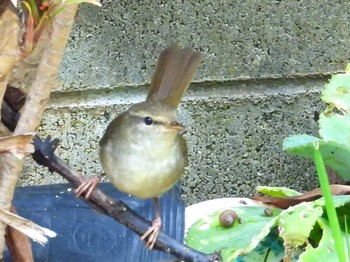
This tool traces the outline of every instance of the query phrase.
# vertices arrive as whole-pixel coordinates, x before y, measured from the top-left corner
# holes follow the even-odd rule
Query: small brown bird
[[[124,192],[140,198],[155,198],[156,217],[149,228],[140,239],[147,239],[146,246],[152,249],[155,243],[161,227],[161,219],[158,198],[172,187],[179,179],[187,163],[187,150],[186,141],[179,132],[184,130],[184,126],[177,122],[176,110],[202,59],[202,54],[190,48],[181,49],[177,46],[173,46],[162,51],[159,57],[155,72],[151,82],[150,89],[146,101],[134,105],[114,119],[109,125],[100,142],[100,158],[105,173],[115,187]]]

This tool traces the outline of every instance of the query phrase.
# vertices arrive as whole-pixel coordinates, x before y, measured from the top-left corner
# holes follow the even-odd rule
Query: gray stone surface
[[[103,8],[86,5],[81,5],[62,65],[56,89],[39,131],[42,136],[49,134],[62,140],[57,152],[75,168],[88,175],[102,173],[98,157],[98,141],[107,125],[117,114],[133,103],[142,101],[159,52],[165,47],[175,42],[183,46],[191,46],[205,53],[205,58],[196,77],[179,109],[180,118],[188,128],[187,137],[190,150],[190,165],[183,178],[184,196],[188,204],[217,197],[251,195],[256,185],[269,185],[288,186],[302,191],[317,186],[313,165],[310,161],[290,156],[282,151],[282,139],[290,134],[301,133],[317,134],[317,126],[314,120],[314,112],[323,109],[318,95],[327,78],[323,76],[341,70],[350,56],[350,1],[305,1],[183,1],[110,1],[102,1]],[[58,175],[54,175],[35,165],[28,165],[21,181],[21,185],[64,182]]]
[[[303,132],[317,134],[316,122],[313,120],[315,111],[320,110],[319,92],[324,83],[324,79],[303,78],[303,79],[247,81],[239,81],[214,87],[209,84],[193,84],[179,109],[179,119],[189,128],[185,134],[189,145],[190,164],[182,180],[184,187],[184,197],[188,204],[218,197],[231,196],[250,196],[257,185],[269,185],[288,186],[302,191],[317,186],[313,166],[310,161],[289,156],[282,150],[282,139],[288,135]],[[62,140],[56,152],[76,169],[90,176],[102,172],[98,156],[98,142],[109,122],[132,102],[138,102],[144,99],[146,88],[138,88],[133,96],[124,92],[110,91],[108,95],[101,91],[74,96],[66,93],[55,94],[51,101],[51,108],[47,110],[40,132],[41,135],[49,134]],[[58,175],[54,175],[36,166],[30,166],[23,177],[25,184],[43,184],[63,181]],[[70,104],[68,97],[79,97],[80,105],[76,102],[74,108],[66,107]],[[84,95],[91,101],[97,101],[92,104],[85,103]],[[98,101],[103,101],[106,103],[97,105]]]
[[[134,86],[148,82],[159,51],[170,44],[176,42],[184,46],[192,46],[206,53],[205,61],[199,71],[195,81],[212,80],[228,80],[244,78],[280,77],[293,75],[324,74],[342,69],[350,55],[349,41],[350,37],[350,1],[322,1],[318,0],[302,1],[269,1],[265,0],[233,1],[119,1],[102,1],[104,7],[100,8],[85,4],[80,8],[62,66],[59,88],[66,90],[85,88],[101,88],[129,85]]]

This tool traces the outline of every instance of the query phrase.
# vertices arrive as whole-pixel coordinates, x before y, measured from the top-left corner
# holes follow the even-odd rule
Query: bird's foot
[[[89,199],[93,191],[97,186],[100,182],[100,181],[99,177],[95,176],[91,178],[80,184],[79,187],[75,190],[75,194],[78,198],[79,197],[84,194],[86,199]]]
[[[145,247],[150,249],[151,250],[152,250],[159,234],[161,227],[162,222],[160,217],[157,217],[152,223],[152,224],[148,229],[140,238],[141,240],[145,240],[147,237],[147,240],[145,244]]]

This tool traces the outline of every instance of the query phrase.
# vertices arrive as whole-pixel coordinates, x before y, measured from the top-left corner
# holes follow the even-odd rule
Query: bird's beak
[[[168,129],[179,131],[181,131],[185,130],[185,126],[180,123],[176,121],[175,121],[165,124],[165,127]]]

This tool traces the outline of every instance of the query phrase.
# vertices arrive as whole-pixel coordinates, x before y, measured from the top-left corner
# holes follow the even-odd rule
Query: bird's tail
[[[149,93],[146,100],[159,101],[163,101],[170,106],[176,108],[180,102],[190,83],[202,59],[202,53],[195,51],[191,48],[184,48],[182,49],[176,45],[174,45],[162,51],[158,59],[156,70],[152,78]]]

